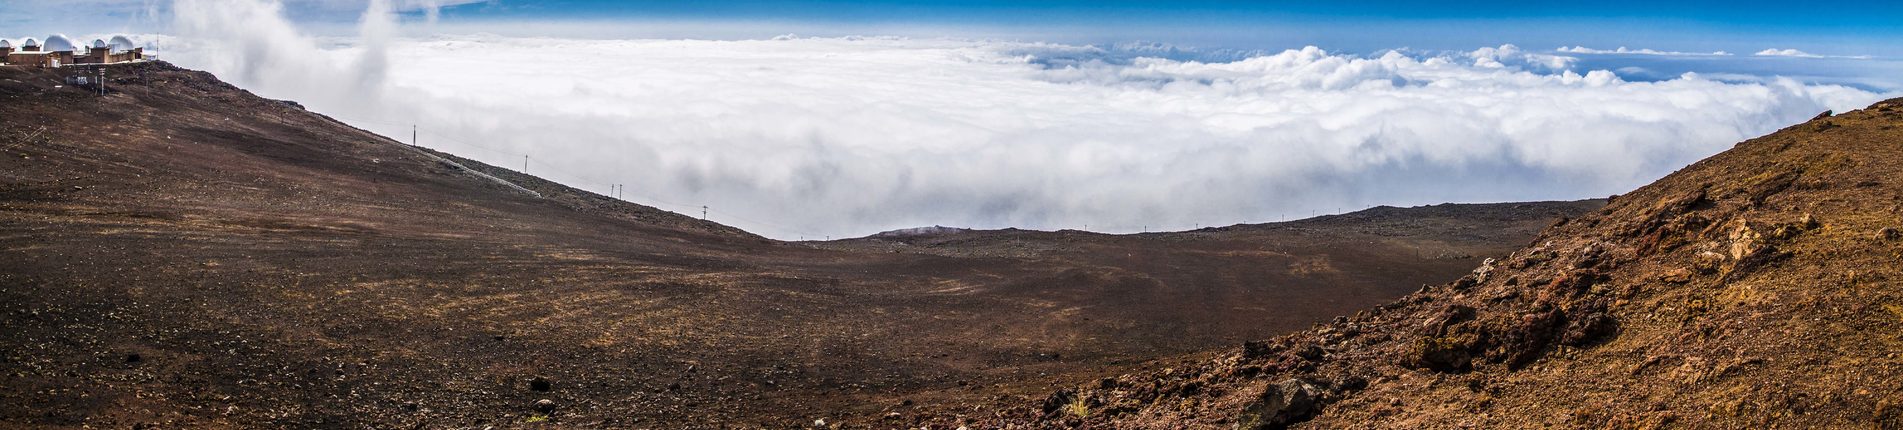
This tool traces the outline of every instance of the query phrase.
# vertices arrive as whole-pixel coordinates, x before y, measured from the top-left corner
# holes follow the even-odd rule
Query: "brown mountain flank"
[[[1318,326],[1207,357],[1157,362],[1148,369],[1077,385],[1033,402],[977,413],[954,410],[923,420],[943,426],[1119,428],[1725,428],[1903,428],[1903,250],[1903,105],[1901,98],[1837,116],[1828,115],[1749,141],[1614,200],[1604,210],[1550,227],[1530,246],[1480,265],[1470,275]]]
[[[63,86],[68,69],[0,68],[0,360],[0,428],[479,428],[492,427],[661,428],[792,427],[814,423],[881,428],[927,413],[1035,399],[1072,382],[1132,372],[1143,363],[1272,337],[1399,298],[1423,285],[1459,278],[1486,256],[1507,256],[1555,219],[1598,210],[1603,201],[1384,208],[1302,221],[1137,235],[1002,230],[823,242],[777,242],[726,226],[603,197],[497,167],[405,145],[163,63],[115,66],[103,97],[92,87]],[[1078,411],[1092,423],[1115,416],[1216,422],[1115,399],[1136,409],[1116,416],[1096,405]],[[1822,226],[1786,240],[1803,241],[1849,224],[1817,210]],[[1298,350],[1288,341],[1264,347],[1273,358]],[[1457,352],[1492,359],[1479,339]],[[1681,366],[1694,356],[1681,352],[1658,366]],[[1135,399],[1134,394],[1092,393],[1086,398]],[[1775,243],[1801,260],[1804,248]],[[1257,364],[1257,376],[1284,372]],[[1448,329],[1457,344],[1468,328]],[[1865,128],[1848,122],[1836,134]]]

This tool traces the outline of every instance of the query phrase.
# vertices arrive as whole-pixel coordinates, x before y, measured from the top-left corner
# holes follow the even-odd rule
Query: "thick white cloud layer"
[[[1101,48],[1057,44],[884,38],[785,38],[753,41],[583,40],[469,36],[405,39],[392,36],[387,3],[364,17],[364,40],[319,41],[298,34],[269,4],[240,1],[180,0],[168,58],[185,66],[206,69],[266,96],[292,99],[385,135],[407,137],[412,123],[423,127],[422,144],[518,169],[528,154],[532,173],[598,192],[625,183],[628,199],[690,214],[709,204],[714,219],[780,238],[857,235],[919,225],[1132,231],[1270,221],[1369,206],[1598,197],[1631,189],[1738,142],[1831,109],[1855,109],[1885,96],[1852,88],[1769,77],[1755,81],[1715,80],[1692,74],[1655,82],[1628,82],[1607,71],[1576,71],[1571,57],[1530,53],[1508,46],[1461,53],[1392,52],[1373,56],[1342,55],[1311,47],[1261,55],[1195,53],[1153,44]]]

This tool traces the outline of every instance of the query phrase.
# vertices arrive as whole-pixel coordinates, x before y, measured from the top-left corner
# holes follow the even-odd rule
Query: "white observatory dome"
[[[36,48],[40,46],[39,42],[32,38],[27,38],[23,43],[22,48]]]
[[[128,51],[137,48],[137,45],[131,40],[125,36],[122,35],[118,36],[113,36],[108,43],[110,47],[113,51]]]
[[[107,46],[105,41],[100,39],[96,39],[89,44],[89,48],[106,48]]]
[[[67,52],[76,50],[75,44],[69,39],[63,35],[54,34],[48,37],[44,44],[43,50],[50,52]]]
[[[3,39],[0,39],[0,48],[10,48],[12,47],[11,42],[8,41]]]

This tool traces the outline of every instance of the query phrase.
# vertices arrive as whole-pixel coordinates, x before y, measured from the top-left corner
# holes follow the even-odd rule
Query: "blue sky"
[[[1755,51],[1775,46],[1835,55],[1898,56],[1903,50],[1896,42],[1903,34],[1903,2],[1861,2],[1853,7],[1805,6],[1799,3],[1719,1],[1667,2],[1656,1],[1540,2],[1502,1],[1430,2],[1380,0],[1352,2],[1279,1],[953,1],[896,0],[872,1],[706,1],[502,0],[448,8],[446,18],[474,22],[537,20],[659,22],[750,22],[760,32],[801,29],[819,33],[848,33],[899,28],[903,31],[970,37],[1036,38],[1064,42],[1091,42],[1138,39],[1222,48],[1273,49],[1312,44],[1353,51],[1369,51],[1391,48],[1467,49],[1511,43],[1532,47],[1587,45],[1650,47],[1655,49]]]
[[[1723,51],[1748,53],[1770,48],[1795,49],[1824,55],[1903,57],[1903,2],[1873,1],[1844,5],[1741,1],[1628,1],[1560,2],[1488,1],[1434,2],[1379,0],[1348,2],[1288,1],[1089,1],[795,0],[791,1],[573,0],[392,0],[410,8],[409,17],[421,19],[417,5],[452,4],[442,10],[443,27],[449,31],[515,33],[527,28],[567,37],[638,37],[743,39],[794,33],[812,36],[868,35],[939,36],[1100,44],[1140,40],[1210,48],[1279,50],[1314,45],[1340,51],[1368,53],[1391,48],[1460,49],[1511,44],[1533,49],[1580,45],[1608,49],[1620,46],[1676,51]],[[78,0],[51,11],[38,1],[0,0],[0,35],[107,32],[163,32],[164,18],[145,18],[149,10],[163,10],[167,0]],[[292,18],[316,32],[347,33],[367,0],[283,0]]]

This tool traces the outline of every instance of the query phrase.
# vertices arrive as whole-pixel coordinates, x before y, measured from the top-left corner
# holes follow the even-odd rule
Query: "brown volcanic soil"
[[[463,164],[539,192],[542,199],[475,176],[418,150],[226,85],[207,74],[155,64],[117,66],[110,96],[58,85],[64,71],[0,67],[0,352],[0,427],[425,427],[500,426],[649,427],[794,426],[822,418],[852,427],[881,426],[932,411],[950,421],[971,405],[1006,404],[1044,395],[1065,382],[1129,372],[1147,360],[1220,348],[1292,331],[1459,277],[1487,256],[1503,256],[1559,217],[1597,210],[1600,201],[1379,209],[1294,222],[1131,236],[1072,232],[989,231],[902,238],[789,244],[464,160]],[[1692,362],[1691,354],[1661,360],[1660,370]],[[539,399],[552,400],[553,414],[537,412]]]
[[[948,412],[928,420],[944,423],[975,415],[980,427],[1191,428],[1709,428],[1736,429],[1824,428],[1903,429],[1903,238],[1903,98],[1853,112],[1817,119],[1750,141],[1614,200],[1604,211],[1547,229],[1535,243],[1462,278],[1325,325],[1207,357],[1162,362],[1150,370],[1097,380],[1029,402],[982,413]]]

